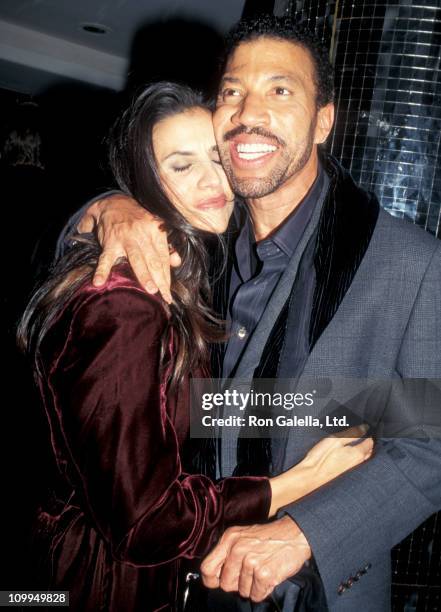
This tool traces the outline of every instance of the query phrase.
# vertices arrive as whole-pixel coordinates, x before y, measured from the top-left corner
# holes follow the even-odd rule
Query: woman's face
[[[215,233],[221,233],[226,230],[233,207],[233,194],[221,165],[213,130],[211,113],[207,109],[195,108],[160,121],[153,127],[153,147],[162,183],[170,200],[192,226]]]

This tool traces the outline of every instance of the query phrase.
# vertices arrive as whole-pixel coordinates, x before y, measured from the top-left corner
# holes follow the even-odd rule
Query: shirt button
[[[237,336],[241,339],[245,338],[247,332],[246,328],[242,326],[243,327],[240,327],[237,333]]]

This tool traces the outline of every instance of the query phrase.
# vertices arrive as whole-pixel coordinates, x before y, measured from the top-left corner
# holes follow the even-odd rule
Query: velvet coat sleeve
[[[106,289],[88,288],[57,324],[66,327],[66,340],[58,354],[53,354],[48,375],[48,387],[54,409],[52,430],[58,429],[62,443],[55,449],[59,465],[81,499],[86,512],[97,529],[108,542],[115,558],[137,565],[153,565],[181,557],[191,558],[205,555],[228,525],[261,521],[267,518],[271,497],[269,481],[265,478],[229,478],[215,484],[205,476],[184,473],[181,466],[180,447],[175,428],[168,412],[164,381],[159,378],[161,337],[167,325],[166,314],[158,298],[146,294],[136,287],[111,287]]]

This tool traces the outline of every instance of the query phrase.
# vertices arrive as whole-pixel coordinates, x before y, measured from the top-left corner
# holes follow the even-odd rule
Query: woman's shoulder
[[[165,303],[158,294],[150,294],[141,286],[127,261],[123,261],[113,268],[108,279],[105,284],[99,287],[94,286],[90,278],[80,285],[71,297],[67,306],[72,314],[80,310],[95,309],[104,309],[108,315],[117,313],[121,315],[126,312],[130,313],[133,308],[140,310],[148,316],[156,315],[158,319],[168,319],[168,314]]]
[[[57,353],[66,342],[73,338],[97,337],[101,334],[114,334],[131,336],[136,334],[151,338],[162,336],[169,318],[167,308],[160,296],[147,293],[138,282],[128,263],[124,262],[115,266],[105,284],[100,287],[95,287],[90,278],[81,283],[69,298],[45,334],[44,346],[49,347],[51,354]]]

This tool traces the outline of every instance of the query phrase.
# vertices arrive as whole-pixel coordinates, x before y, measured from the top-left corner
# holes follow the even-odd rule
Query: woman
[[[209,293],[204,238],[208,232],[222,233],[226,228],[233,204],[232,194],[220,164],[211,123],[211,113],[193,91],[177,85],[161,83],[145,88],[121,118],[113,140],[110,157],[115,177],[121,188],[164,221],[170,239],[182,258],[182,265],[173,272],[172,287],[174,302],[170,307],[142,290],[125,261],[117,265],[105,287],[93,288],[90,277],[100,249],[94,241],[76,244],[33,298],[23,318],[19,336],[24,346],[34,355],[38,381],[45,404],[59,475],[50,500],[39,512],[35,537],[41,588],[69,590],[71,610],[176,610],[180,559],[198,559],[208,552],[227,526],[264,521],[284,506],[369,457],[373,443],[369,439],[352,448],[336,437],[320,442],[298,466],[275,478],[246,477],[225,479],[216,485],[204,475],[191,475],[184,470],[193,452],[189,440],[188,387],[190,377],[206,375],[207,344],[223,337],[218,323],[205,302]]]

